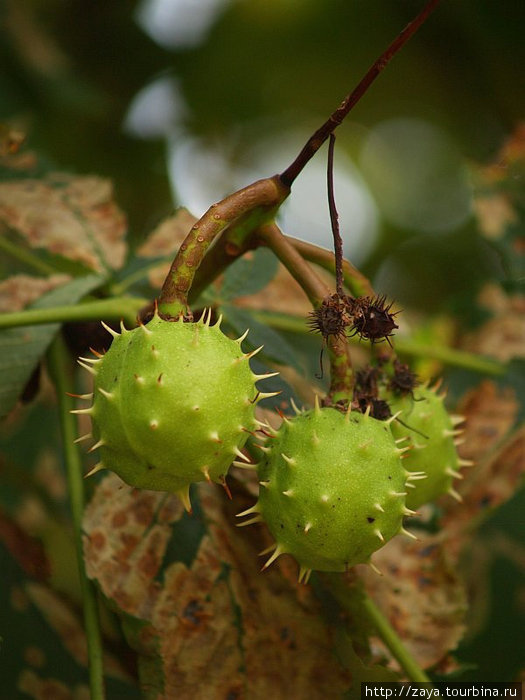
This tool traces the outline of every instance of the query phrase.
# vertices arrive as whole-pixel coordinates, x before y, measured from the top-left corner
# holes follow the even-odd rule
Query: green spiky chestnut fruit
[[[443,494],[448,493],[459,501],[460,497],[453,487],[453,479],[462,477],[458,470],[463,466],[472,465],[470,461],[461,459],[458,455],[456,447],[461,430],[457,427],[464,419],[460,416],[450,415],[444,405],[444,395],[437,392],[437,388],[421,387],[415,388],[412,394],[388,399],[393,414],[399,414],[400,421],[395,420],[390,423],[393,435],[397,438],[407,435],[407,442],[402,443],[410,447],[405,456],[404,465],[413,477],[409,484],[409,490],[406,502],[409,508],[416,510],[423,504],[433,501]]]
[[[402,451],[396,445],[388,424],[357,412],[342,413],[334,408],[322,408],[316,403],[315,409],[299,413],[292,419],[285,419],[279,429],[262,447],[263,457],[257,468],[261,487],[257,503],[239,516],[254,515],[245,524],[264,520],[275,540],[273,552],[264,569],[283,553],[290,553],[300,565],[300,580],[307,581],[311,570],[330,571],[343,571],[356,564],[369,562],[371,554],[402,530],[403,516],[412,513],[405,508],[405,484],[407,475],[400,458]]]
[[[254,413],[256,402],[268,395],[258,392],[255,382],[267,375],[257,376],[250,370],[249,359],[256,351],[246,354],[241,349],[242,338],[231,340],[220,329],[220,323],[210,326],[210,313],[207,319],[194,323],[165,321],[156,314],[149,323],[119,334],[105,326],[115,336],[107,353],[86,365],[86,358],[81,358],[80,363],[94,374],[94,401],[90,408],[77,411],[91,415],[93,435],[102,460],[90,473],[106,468],[115,472],[128,484],[137,488],[178,493],[189,511],[189,484],[206,480],[224,484],[225,475],[235,457],[246,459],[241,452],[250,431],[258,429]]]

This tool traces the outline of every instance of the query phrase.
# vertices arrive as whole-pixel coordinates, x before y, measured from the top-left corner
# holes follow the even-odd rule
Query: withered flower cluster
[[[395,321],[396,312],[391,312],[393,303],[387,303],[386,296],[364,297],[355,298],[351,296],[336,293],[325,298],[320,306],[309,314],[308,323],[312,332],[320,332],[326,342],[330,336],[342,338],[348,332],[350,336],[356,335],[373,343],[377,343],[385,340],[391,345],[390,338],[398,327]],[[383,355],[376,355],[376,365],[369,365],[356,372],[354,392],[352,404],[353,408],[364,413],[368,411],[372,417],[386,421],[392,414],[388,403],[382,396],[388,394],[397,396],[411,394],[419,382],[416,375],[407,365],[392,357],[391,352]]]
[[[348,328],[351,335],[357,335],[362,339],[369,340],[374,343],[386,340],[390,344],[390,338],[398,327],[394,319],[397,312],[391,313],[392,303],[388,304],[385,296],[365,297],[355,298],[349,295],[334,294],[324,299],[319,307],[309,314],[308,322],[312,331],[320,333],[326,341],[329,336],[342,337]]]
[[[353,404],[356,409],[364,413],[368,410],[371,416],[379,420],[387,420],[392,414],[388,402],[381,398],[381,388],[385,388],[388,394],[399,396],[411,394],[419,382],[416,374],[405,364],[395,359],[392,366],[394,372],[390,374],[384,364],[374,365],[369,365],[357,371],[355,377]]]

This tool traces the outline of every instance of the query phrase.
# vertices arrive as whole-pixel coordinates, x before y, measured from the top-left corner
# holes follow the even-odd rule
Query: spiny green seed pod
[[[412,394],[389,400],[392,412],[400,417],[400,421],[395,420],[390,423],[394,437],[408,436],[408,442],[404,443],[411,448],[405,456],[404,465],[415,477],[407,498],[407,507],[417,510],[420,506],[448,493],[458,500],[462,499],[453,487],[453,479],[462,477],[458,470],[461,466],[471,466],[472,462],[462,459],[458,456],[456,446],[460,441],[459,435],[463,432],[457,426],[463,422],[463,417],[449,414],[444,405],[444,395],[437,394],[437,388],[417,387]]]
[[[95,375],[93,405],[77,412],[91,415],[95,444],[91,449],[99,448],[101,461],[89,474],[105,468],[115,471],[126,483],[138,488],[177,493],[189,511],[189,484],[205,480],[224,484],[228,468],[236,457],[246,460],[241,450],[250,432],[259,428],[254,413],[256,402],[272,394],[261,394],[256,387],[257,381],[271,375],[254,375],[248,361],[258,350],[245,354],[240,347],[246,334],[237,340],[229,339],[220,329],[220,322],[210,327],[211,311],[207,318],[196,323],[168,322],[155,315],[149,323],[119,334],[106,327],[115,338],[106,354],[95,360],[80,359],[79,363]]]
[[[264,568],[268,566],[282,553],[292,554],[300,566],[299,580],[307,581],[311,570],[343,571],[358,563],[369,563],[371,554],[399,532],[405,532],[402,526],[403,515],[414,514],[405,507],[407,473],[402,464],[401,455],[404,451],[396,446],[388,424],[357,412],[342,413],[333,408],[320,408],[317,401],[315,409],[299,413],[295,418],[285,420],[275,435],[268,439],[262,448],[264,455],[257,469],[261,487],[258,502],[239,516],[254,515],[246,524],[263,520],[275,539],[274,551]]]

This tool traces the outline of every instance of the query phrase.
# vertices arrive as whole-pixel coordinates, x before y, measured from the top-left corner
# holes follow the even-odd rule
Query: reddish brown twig
[[[327,172],[327,184],[329,211],[332,231],[334,242],[335,266],[336,288],[336,293],[342,297],[344,293],[343,288],[343,272],[342,268],[343,262],[343,244],[339,228],[339,219],[335,199],[333,172],[335,135],[331,132],[329,142]]]
[[[321,127],[310,137],[297,157],[289,167],[280,174],[280,179],[286,186],[290,187],[298,175],[323,144],[342,122],[368,89],[373,82],[394,56],[415,33],[437,6],[441,0],[429,0],[419,14],[404,29],[373,64],[354,90],[349,94]]]

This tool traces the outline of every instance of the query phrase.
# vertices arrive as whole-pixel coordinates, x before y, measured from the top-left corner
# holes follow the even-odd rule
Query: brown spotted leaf
[[[142,627],[135,630],[132,641],[141,656],[141,675],[146,697],[158,699],[186,697],[198,700],[210,698],[291,697],[338,698],[349,684],[349,677],[335,659],[331,630],[322,621],[317,603],[308,588],[298,586],[296,564],[284,558],[279,566],[262,574],[256,552],[267,545],[257,528],[236,529],[233,516],[241,507],[233,508],[215,486],[205,484],[199,490],[202,508],[192,516],[184,515],[178,499],[168,494],[132,490],[112,474],[99,484],[84,520],[86,561],[89,576],[97,581],[103,593],[118,606],[120,612],[144,621]],[[191,562],[183,551],[192,531],[200,527],[201,536],[195,540]],[[172,532],[180,539],[174,542]]]
[[[367,592],[380,608],[415,659],[424,668],[429,668],[440,662],[456,646],[463,636],[465,629],[464,621],[467,604],[465,592],[455,564],[450,558],[447,549],[447,544],[442,538],[418,533],[419,541],[412,541],[400,536],[396,537],[374,554],[373,562],[383,575],[379,575],[368,567],[359,566]]]
[[[50,574],[50,569],[49,562],[46,556],[43,544],[37,539],[30,536],[15,522],[0,510],[0,539],[9,553],[27,575],[35,579],[43,581],[47,580]]]
[[[44,294],[64,284],[70,280],[70,276],[63,274],[56,274],[49,277],[34,277],[24,274],[15,274],[0,282],[0,312],[5,313],[17,311],[21,310]]]
[[[525,296],[520,294],[507,295],[501,288],[493,284],[488,284],[483,289],[478,299],[480,306],[491,313],[492,317],[477,330],[465,335],[461,344],[463,349],[480,354],[494,357],[506,363],[513,358],[525,358]]]
[[[457,412],[465,417],[465,428],[462,436],[463,442],[459,448],[460,456],[477,462],[485,457],[490,451],[494,450],[514,425],[518,413],[519,405],[514,392],[511,388],[499,389],[494,382],[485,379],[475,388],[466,393],[457,408]]]
[[[518,219],[517,215],[505,193],[495,192],[484,196],[477,197],[474,201],[474,208],[478,221],[480,230],[485,237],[492,240],[502,238],[508,225],[516,223]]]
[[[514,390],[509,387],[501,389],[492,381],[485,380],[477,387],[467,392],[457,408],[457,412],[466,418],[462,442],[458,447],[460,458],[474,462],[473,466],[461,470],[463,479],[455,481],[454,487],[461,496],[463,502],[459,503],[447,496],[440,500],[444,513],[442,520],[443,534],[448,540],[448,547],[451,554],[455,556],[470,538],[473,526],[483,517],[512,496],[519,484],[525,469],[525,451],[523,443],[523,429],[515,429],[519,406]]]
[[[472,526],[499,506],[512,497],[522,482],[525,471],[525,426],[522,426],[509,436],[495,451],[490,453],[484,458],[480,458],[475,467],[470,470],[465,479],[457,487],[464,501],[446,512],[442,522],[445,534],[449,538],[452,551],[465,544],[465,539],[469,537]]]
[[[525,175],[525,123],[520,123],[504,144],[493,163],[474,168],[472,173],[474,184],[474,212],[477,218],[480,233],[491,241],[491,246],[497,250],[500,257],[506,278],[507,289],[517,291],[522,288],[525,271],[525,220],[523,204],[523,188],[521,184]]]
[[[40,249],[80,262],[90,269],[98,272],[119,268],[123,265],[127,249],[124,239],[126,224],[124,215],[113,200],[113,189],[110,181],[96,176],[75,176],[58,173],[53,173],[40,180],[27,179],[0,183],[0,221],[23,237],[30,247]]]

